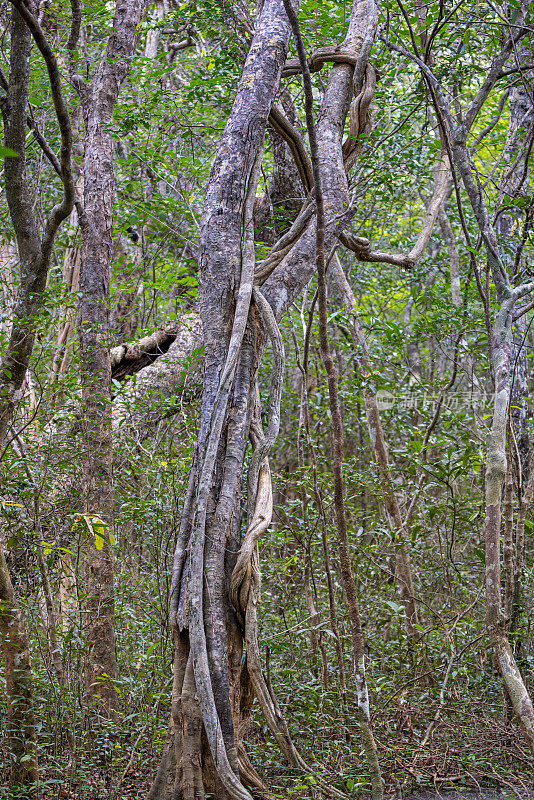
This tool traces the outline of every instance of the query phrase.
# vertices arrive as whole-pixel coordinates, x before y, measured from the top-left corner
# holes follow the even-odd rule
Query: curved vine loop
[[[259,285],[263,284],[282,260],[290,251],[306,229],[309,222],[315,210],[315,206],[311,201],[306,200],[299,214],[288,231],[282,235],[276,244],[272,248],[264,260],[257,262],[254,278],[254,282]]]
[[[359,155],[363,146],[362,139],[369,131],[371,124],[371,105],[375,96],[378,74],[374,67],[368,63],[365,69],[363,84],[359,70],[355,69],[354,82],[354,97],[351,103],[349,119],[349,131],[343,146],[344,169],[349,170]],[[309,196],[291,227],[274,246],[264,260],[257,263],[254,278],[255,283],[261,285],[290,251],[304,232],[315,210],[312,200]],[[269,122],[273,128],[284,140],[291,150],[304,188],[309,194],[313,188],[313,176],[310,159],[301,135],[285,116],[282,109],[277,104],[273,104],[269,118]],[[359,57],[345,48],[324,47],[316,51],[310,56],[311,72],[316,71],[329,61],[357,66]],[[350,243],[349,247],[357,252],[362,260],[382,261],[387,254],[371,254],[369,241],[360,237],[349,237]],[[296,74],[301,70],[291,61],[287,62],[283,75]],[[406,258],[399,256],[395,264],[400,258],[404,267]]]
[[[341,46],[325,46],[316,49],[307,59],[310,73],[319,72],[326,63],[345,63],[355,67],[358,64],[359,54],[355,53],[353,49]],[[283,78],[301,74],[302,70],[299,58],[288,59],[282,71]]]
[[[293,156],[301,181],[306,192],[312,191],[313,183],[313,177],[311,163],[310,159],[305,147],[302,137],[298,131],[287,118],[284,113],[283,109],[280,105],[273,103],[269,117],[269,123],[273,129],[281,136],[289,147]]]
[[[358,141],[368,132],[371,125],[371,117],[370,112],[371,104],[375,96],[377,80],[377,72],[369,62],[366,67],[364,83],[361,88],[355,85],[355,96],[351,103],[349,118],[349,132],[342,149],[346,169],[350,168],[358,154]]]

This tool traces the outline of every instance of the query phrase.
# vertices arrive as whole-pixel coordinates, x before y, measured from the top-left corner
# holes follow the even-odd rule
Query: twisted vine
[[[368,131],[371,123],[370,108],[375,95],[378,75],[373,66],[368,63],[365,68],[363,84],[355,69],[354,95],[350,109],[348,134],[343,146],[343,156],[346,170],[350,169],[361,150],[362,138]],[[303,234],[315,210],[310,196],[304,203],[302,208],[291,227],[274,246],[265,259],[257,264],[255,274],[255,283],[262,284],[290,251]],[[310,194],[314,184],[312,165],[301,135],[285,116],[279,105],[273,104],[269,118],[269,122],[273,128],[284,140],[292,152],[304,189]],[[347,234],[345,240],[346,246],[358,253],[362,260],[377,261],[387,261],[394,257],[396,263],[407,265],[405,256],[371,252],[369,240]],[[347,49],[326,47],[316,51],[310,58],[315,71],[321,68],[328,60],[357,66],[359,57]],[[290,60],[285,68],[295,70],[286,74],[297,74],[300,70]]]
[[[210,674],[204,619],[203,591],[204,587],[204,552],[206,533],[207,509],[213,475],[231,390],[247,322],[252,294],[255,257],[252,220],[254,200],[260,173],[262,153],[260,148],[251,171],[244,207],[244,227],[241,276],[233,325],[227,356],[213,408],[210,425],[197,483],[195,508],[189,544],[189,585],[188,622],[190,642],[190,653],[198,698],[203,721],[215,766],[225,788],[234,800],[251,800],[251,796],[242,785],[234,767],[230,763],[216,706]]]
[[[257,287],[252,294],[264,328],[271,342],[273,351],[273,366],[268,406],[269,420],[266,434],[262,431],[259,392],[256,382],[256,400],[250,434],[253,446],[253,452],[248,474],[248,525],[230,581],[230,597],[244,630],[248,673],[261,710],[278,745],[290,764],[302,772],[312,777],[317,785],[329,796],[338,800],[345,800],[346,796],[318,776],[304,760],[292,741],[287,723],[278,705],[275,694],[263,673],[259,649],[257,610],[261,597],[261,576],[258,545],[260,538],[268,529],[272,518],[273,508],[272,482],[268,456],[278,436],[285,356],[283,342],[273,311]]]

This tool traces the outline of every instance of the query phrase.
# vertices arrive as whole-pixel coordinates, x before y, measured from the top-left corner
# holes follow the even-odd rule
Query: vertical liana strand
[[[373,800],[383,800],[383,786],[375,741],[371,730],[368,692],[366,684],[364,642],[355,581],[350,558],[347,525],[344,500],[343,467],[343,427],[338,395],[337,374],[328,337],[326,286],[325,237],[325,220],[318,147],[313,112],[313,98],[311,76],[306,57],[297,17],[290,0],[284,0],[285,9],[291,24],[303,76],[306,119],[312,164],[316,210],[316,262],[320,342],[321,355],[327,377],[331,423],[331,436],[333,456],[334,502],[340,564],[343,584],[347,600],[354,655],[354,669],[358,709],[358,720],[371,776]]]

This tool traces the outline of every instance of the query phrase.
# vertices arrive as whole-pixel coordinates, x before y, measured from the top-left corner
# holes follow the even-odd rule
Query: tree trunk
[[[26,176],[25,146],[31,40],[30,31],[16,9],[13,9],[11,32],[11,54],[9,82],[7,96],[2,104],[5,146],[18,153],[18,158],[8,157],[4,159],[4,165],[7,201],[16,235],[20,267],[21,287],[14,307],[10,338],[7,351],[2,360],[2,369],[0,375],[0,447],[4,445],[14,410],[14,396],[23,384],[34,340],[38,311],[46,283],[48,265],[43,263],[39,236]]]
[[[241,355],[225,390],[228,400],[219,406],[222,391],[220,384],[234,325],[234,311],[246,323],[252,288],[250,249],[242,254],[242,232],[251,242],[252,210],[267,119],[280,77],[291,30],[280,0],[265,1],[234,104],[212,170],[204,207],[201,234],[201,285],[200,302],[205,348],[205,363],[200,435],[175,556],[172,586],[171,610],[175,649],[175,674],[170,732],[162,762],[149,798],[191,798],[202,791],[214,793],[217,798],[250,798],[241,782],[238,749],[251,710],[250,679],[246,663],[242,666],[242,634],[229,600],[228,588],[241,538],[240,501],[243,466],[255,396],[254,377],[257,366],[257,323],[250,321],[242,336]],[[215,447],[215,462],[206,481],[204,453],[212,438],[211,417],[216,404],[220,431]]]
[[[80,317],[78,325],[82,398],[82,428],[85,453],[83,483],[84,511],[91,523],[84,549],[85,590],[84,631],[88,649],[85,668],[85,690],[89,714],[108,716],[116,706],[118,700],[112,681],[117,677],[114,624],[114,578],[112,545],[113,523],[111,378],[109,348],[109,312],[108,305],[109,271],[112,241],[112,206],[114,193],[111,136],[105,127],[107,121],[93,105],[86,119],[86,147],[84,165],[84,210],[82,226],[82,257],[80,269]],[[93,532],[95,524],[102,533],[98,541]]]
[[[495,397],[492,429],[488,439],[486,475],[486,512],[485,531],[487,622],[497,664],[507,693],[531,749],[534,754],[534,706],[521,676],[508,640],[508,627],[512,619],[516,627],[518,612],[518,592],[514,584],[521,584],[521,570],[514,565],[522,564],[524,518],[522,496],[525,490],[525,500],[530,501],[528,475],[529,460],[528,421],[528,368],[525,347],[526,316],[515,329],[512,323],[514,304],[501,290],[501,305],[494,327],[491,346],[495,379]],[[532,135],[532,119],[534,103],[521,83],[510,95],[510,121],[506,145],[507,157],[498,200],[503,207],[509,204],[506,196],[521,197],[524,184],[528,185],[528,140]],[[521,283],[512,232],[515,218],[503,210],[497,217],[495,227],[503,263],[516,286]],[[520,504],[520,514],[515,554],[512,541],[513,511],[512,501],[511,446],[506,452],[506,434],[508,418],[511,432],[517,443]],[[503,562],[505,574],[505,595],[502,599],[501,582],[501,526],[503,485],[505,489]],[[531,59],[530,49],[522,47],[516,57],[522,65]]]
[[[233,569],[240,540],[239,500],[245,451],[255,398],[255,374],[267,331],[275,346],[276,317],[281,317],[312,275],[315,249],[315,225],[308,212],[302,235],[265,285],[266,302],[259,290],[254,291],[255,305],[251,307],[253,252],[252,209],[267,118],[278,84],[291,28],[280,0],[265,0],[234,104],[213,166],[203,211],[200,265],[201,282],[200,301],[205,349],[204,385],[199,442],[175,553],[171,598],[171,622],[175,631],[175,679],[171,725],[164,756],[149,798],[192,798],[191,785],[215,792],[217,798],[250,798],[241,781],[260,788],[262,784],[243,752],[241,740],[248,723],[253,693],[257,696],[272,733],[290,763],[307,773],[311,772],[289,739],[289,732],[262,674],[257,647],[256,615],[260,581],[254,538],[264,529],[269,512],[261,505],[266,501],[258,471],[274,430],[263,438],[256,420],[251,430],[256,456],[256,472],[249,473],[249,525],[236,567],[244,570],[238,581]],[[327,247],[337,240],[348,205],[348,190],[342,152],[343,124],[352,98],[354,63],[334,65],[325,94],[318,130],[327,202]],[[344,46],[361,56],[364,68],[376,26],[373,2],[355,5]],[[197,728],[198,710],[193,709],[189,692],[190,658],[195,678],[196,696],[204,728],[199,737]],[[227,593],[231,575],[233,603],[246,633],[247,659],[241,666],[242,635]],[[200,752],[200,759],[186,761],[185,753]],[[341,794],[322,782],[323,788],[333,796]],[[270,429],[276,415],[274,407],[270,407]],[[260,337],[256,312],[261,318],[263,331]],[[188,771],[193,762],[193,782]]]
[[[487,445],[485,490],[486,498],[485,542],[487,625],[497,664],[510,700],[531,749],[534,754],[534,707],[516,663],[508,641],[505,618],[502,611],[501,582],[501,516],[502,492],[507,470],[506,443],[506,427],[510,397],[511,358],[513,349],[511,311],[514,305],[509,301],[503,301],[494,326],[492,346],[496,389],[494,407],[493,422]]]
[[[74,186],[70,164],[71,136],[69,119],[63,100],[56,61],[32,13],[35,9],[34,3],[13,2],[10,50],[10,66],[7,95],[1,102],[5,146],[18,154],[4,159],[5,192],[17,243],[20,268],[20,287],[13,311],[9,342],[0,367],[0,450],[4,450],[15,409],[15,398],[25,379],[39,322],[39,314],[46,285],[53,242],[59,226],[72,210],[74,199]],[[10,785],[13,795],[20,792],[27,797],[36,797],[38,776],[29,648],[24,622],[9,574],[3,550],[0,545],[0,631],[6,667],[9,747],[12,754]],[[29,72],[32,34],[36,36],[48,69],[55,108],[61,134],[61,159],[63,196],[46,219],[43,236],[39,234],[26,174],[26,127],[29,91]]]
[[[85,610],[84,631],[88,647],[85,668],[85,690],[89,716],[111,717],[118,702],[113,682],[117,675],[115,644],[114,609],[112,433],[111,380],[109,329],[109,276],[113,247],[113,227],[112,216],[115,191],[113,160],[113,140],[110,128],[113,112],[121,86],[128,73],[137,42],[137,27],[144,13],[145,0],[116,0],[113,30],[102,58],[90,83],[86,85],[74,81],[80,93],[85,130],[84,179],[84,202],[80,222],[82,235],[81,240],[79,344],[82,397],[83,437],[85,451],[83,492],[87,533],[84,564],[85,574]]]
[[[376,461],[380,480],[388,524],[397,544],[395,563],[396,576],[399,586],[399,593],[405,609],[406,631],[410,641],[415,644],[419,637],[418,629],[419,621],[409,556],[405,539],[405,528],[390,468],[387,444],[384,435],[376,393],[367,385],[364,389],[364,403],[369,435]],[[364,333],[358,317],[356,300],[344,273],[337,254],[331,262],[332,273],[346,306],[353,316],[351,335],[358,352],[357,358],[363,377],[370,375],[373,370]]]
[[[36,734],[33,705],[31,668],[28,638],[21,610],[18,605],[10,578],[2,546],[0,543],[0,632],[2,636],[2,646],[5,663],[7,700],[7,732],[10,754],[10,789],[14,796],[26,798],[37,798],[39,777],[37,759]]]

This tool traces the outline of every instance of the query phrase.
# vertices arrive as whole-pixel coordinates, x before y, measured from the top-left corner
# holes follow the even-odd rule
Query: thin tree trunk
[[[5,158],[4,165],[6,197],[16,237],[20,267],[20,287],[13,311],[13,318],[8,346],[0,370],[0,447],[3,447],[14,411],[14,397],[23,384],[33,347],[40,310],[47,279],[53,243],[60,224],[72,211],[74,200],[74,185],[70,163],[71,145],[71,129],[67,111],[63,100],[56,60],[31,12],[33,5],[25,6],[15,1],[12,17],[10,71],[6,97],[2,105],[5,146],[19,155]],[[26,175],[26,124],[28,103],[31,38],[29,24],[48,66],[62,142],[61,160],[64,195],[61,200],[52,210],[46,222],[43,236],[39,235]],[[17,9],[20,4],[22,16]]]
[[[83,489],[87,536],[84,556],[85,586],[84,632],[88,647],[85,666],[85,689],[89,718],[111,717],[117,706],[117,695],[113,682],[117,675],[115,644],[113,538],[114,520],[113,508],[111,382],[109,327],[109,278],[113,247],[113,204],[115,193],[112,134],[110,128],[113,112],[122,83],[128,74],[137,42],[137,27],[143,16],[146,0],[117,0],[115,7],[114,31],[109,38],[102,58],[90,83],[85,85],[72,78],[80,94],[85,131],[84,178],[84,200],[80,223],[82,236],[81,247],[80,285],[81,297],[78,328],[82,393],[82,424],[85,453]],[[74,50],[77,42],[68,44]]]
[[[449,258],[450,279],[451,287],[451,299],[454,306],[459,307],[462,299],[460,275],[460,255],[453,230],[444,203],[440,208],[438,214],[438,219],[441,233],[445,242]]]
[[[321,527],[321,538],[325,573],[328,595],[330,622],[331,629],[334,639],[336,655],[340,684],[340,689],[344,718],[347,714],[347,687],[342,642],[337,617],[335,595],[330,559],[330,551],[328,540],[327,520],[323,501],[318,482],[318,472],[315,448],[311,436],[307,381],[308,381],[308,363],[309,329],[304,329],[305,341],[304,352],[301,362],[296,336],[294,339],[297,350],[297,362],[302,374],[301,407],[303,414],[303,420],[310,452],[314,494]],[[313,313],[313,304],[310,312]]]
[[[0,275],[3,309],[3,317],[0,324],[0,329],[5,336],[9,338],[11,333],[14,299],[14,288],[13,273],[17,260],[16,250],[10,242],[3,240],[0,244]]]
[[[328,335],[328,319],[326,283],[325,234],[325,216],[322,184],[321,165],[313,112],[313,93],[310,73],[299,28],[298,20],[290,0],[284,0],[284,5],[292,26],[303,76],[307,125],[313,171],[316,209],[316,246],[315,255],[317,274],[320,346],[322,358],[327,377],[331,423],[331,440],[333,457],[334,505],[342,580],[347,601],[352,638],[354,665],[354,675],[357,697],[358,719],[371,778],[373,800],[383,800],[383,786],[376,745],[371,728],[370,711],[365,666],[365,647],[356,586],[350,555],[344,492],[343,465],[343,423],[339,400],[337,372]]]
[[[499,670],[518,719],[531,749],[534,754],[534,707],[516,663],[508,641],[506,623],[501,606],[501,557],[500,538],[502,491],[507,470],[507,462],[505,445],[508,410],[510,399],[510,364],[512,349],[511,304],[509,300],[503,303],[497,317],[494,328],[492,347],[496,389],[492,429],[488,438],[485,487],[486,503],[485,534],[487,626]]]
[[[513,512],[513,490],[512,457],[508,450],[507,459],[507,469],[505,482],[504,501],[504,526],[503,549],[504,591],[504,612],[506,619],[510,618],[513,603],[514,563]]]
[[[10,577],[2,545],[0,542],[0,632],[2,636],[2,649],[5,662],[7,701],[7,731],[10,755],[10,789],[17,798],[21,792],[23,798],[37,798],[39,776],[37,758],[36,732],[32,694],[32,682],[29,643],[23,616],[17,601]]]
[[[15,398],[25,379],[38,327],[40,310],[46,285],[53,243],[59,226],[72,210],[74,199],[74,186],[71,169],[71,132],[68,114],[63,99],[57,62],[33,14],[36,5],[14,2],[11,21],[10,66],[7,95],[2,104],[5,146],[18,154],[4,160],[5,192],[16,238],[20,268],[20,287],[13,311],[9,342],[0,367],[0,451],[5,447],[15,408]],[[3,550],[0,546],[0,631],[6,667],[9,747],[12,754],[10,785],[13,795],[20,792],[27,797],[36,797],[38,776],[29,648],[27,635],[22,615],[9,574]],[[26,173],[26,126],[28,103],[30,58],[32,33],[47,65],[56,114],[61,134],[61,159],[63,195],[46,220],[43,235],[39,235]]]
[[[467,134],[507,60],[526,30],[523,26],[527,8],[525,4],[518,13],[513,31],[492,63],[487,78],[463,119],[462,126],[458,126],[439,83],[427,65],[417,59],[420,68],[432,88],[435,106],[447,131],[447,144],[461,178],[485,247],[488,271],[492,276],[499,302],[499,307],[491,335],[490,347],[495,383],[495,391],[492,426],[487,441],[485,488],[485,500],[486,620],[488,633],[503,682],[530,748],[534,753],[534,707],[510,647],[501,602],[501,541],[502,494],[507,468],[506,445],[506,431],[509,412],[513,358],[513,313],[516,303],[534,289],[534,282],[522,283],[512,287],[507,269],[482,189],[475,175],[466,141]]]
[[[516,524],[515,537],[514,569],[511,612],[509,626],[510,636],[516,634],[521,611],[522,599],[522,587],[525,541],[525,530],[526,516],[534,495],[534,451],[531,451],[530,460],[528,467],[528,478],[519,497],[519,506]]]
[[[414,591],[414,587],[409,555],[406,545],[404,525],[397,496],[395,491],[389,463],[388,450],[384,435],[376,393],[366,385],[364,389],[364,401],[368,430],[377,465],[388,523],[396,542],[396,576],[399,586],[399,593],[405,609],[406,629],[409,639],[415,643],[419,637],[418,628],[419,620]],[[331,264],[332,273],[345,303],[353,316],[351,333],[358,355],[360,369],[364,376],[370,373],[372,368],[364,332],[360,325],[355,297],[343,271],[338,256],[334,255]]]

